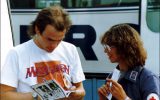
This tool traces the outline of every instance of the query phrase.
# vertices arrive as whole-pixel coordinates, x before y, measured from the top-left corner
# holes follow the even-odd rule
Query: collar
[[[143,68],[142,66],[136,66],[132,69],[127,71],[124,77],[126,79],[130,81],[135,83]],[[118,69],[119,69],[119,66],[115,67]]]

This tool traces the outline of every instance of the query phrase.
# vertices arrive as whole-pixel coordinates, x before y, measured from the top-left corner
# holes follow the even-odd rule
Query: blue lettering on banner
[[[72,25],[69,31],[66,35],[65,39],[64,40],[73,44],[78,47],[80,47],[81,50],[86,60],[98,60],[92,48],[92,45],[95,43],[96,39],[96,32],[94,28],[92,26],[88,25]],[[74,38],[73,35],[77,34],[81,34],[80,33],[84,35],[84,38],[80,37],[82,38]]]

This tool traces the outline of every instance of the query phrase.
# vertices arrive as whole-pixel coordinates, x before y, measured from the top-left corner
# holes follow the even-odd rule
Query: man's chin
[[[47,49],[46,51],[49,53],[53,52],[53,49]]]

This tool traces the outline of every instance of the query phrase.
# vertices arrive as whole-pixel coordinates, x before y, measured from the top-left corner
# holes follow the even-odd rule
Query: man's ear
[[[35,26],[35,30],[36,34],[40,34],[40,32],[37,26]]]

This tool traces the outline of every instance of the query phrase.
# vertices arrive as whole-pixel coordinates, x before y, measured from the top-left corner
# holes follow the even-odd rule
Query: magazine
[[[67,73],[62,72],[62,67],[65,67],[58,61],[50,61],[46,62],[41,62],[35,63],[37,78],[37,84],[36,84],[30,87],[39,95],[39,97],[43,100],[51,100],[63,98],[68,97],[71,92],[75,92],[73,91],[69,91],[69,88],[73,87],[72,86],[71,81]]]
[[[63,98],[68,97],[71,92],[72,92],[74,91],[69,91],[62,88],[58,83],[58,82],[55,81],[57,80],[48,80],[50,81],[44,80],[46,81],[40,84],[37,84],[30,87],[39,95],[39,96],[41,99],[42,100],[53,100]]]

